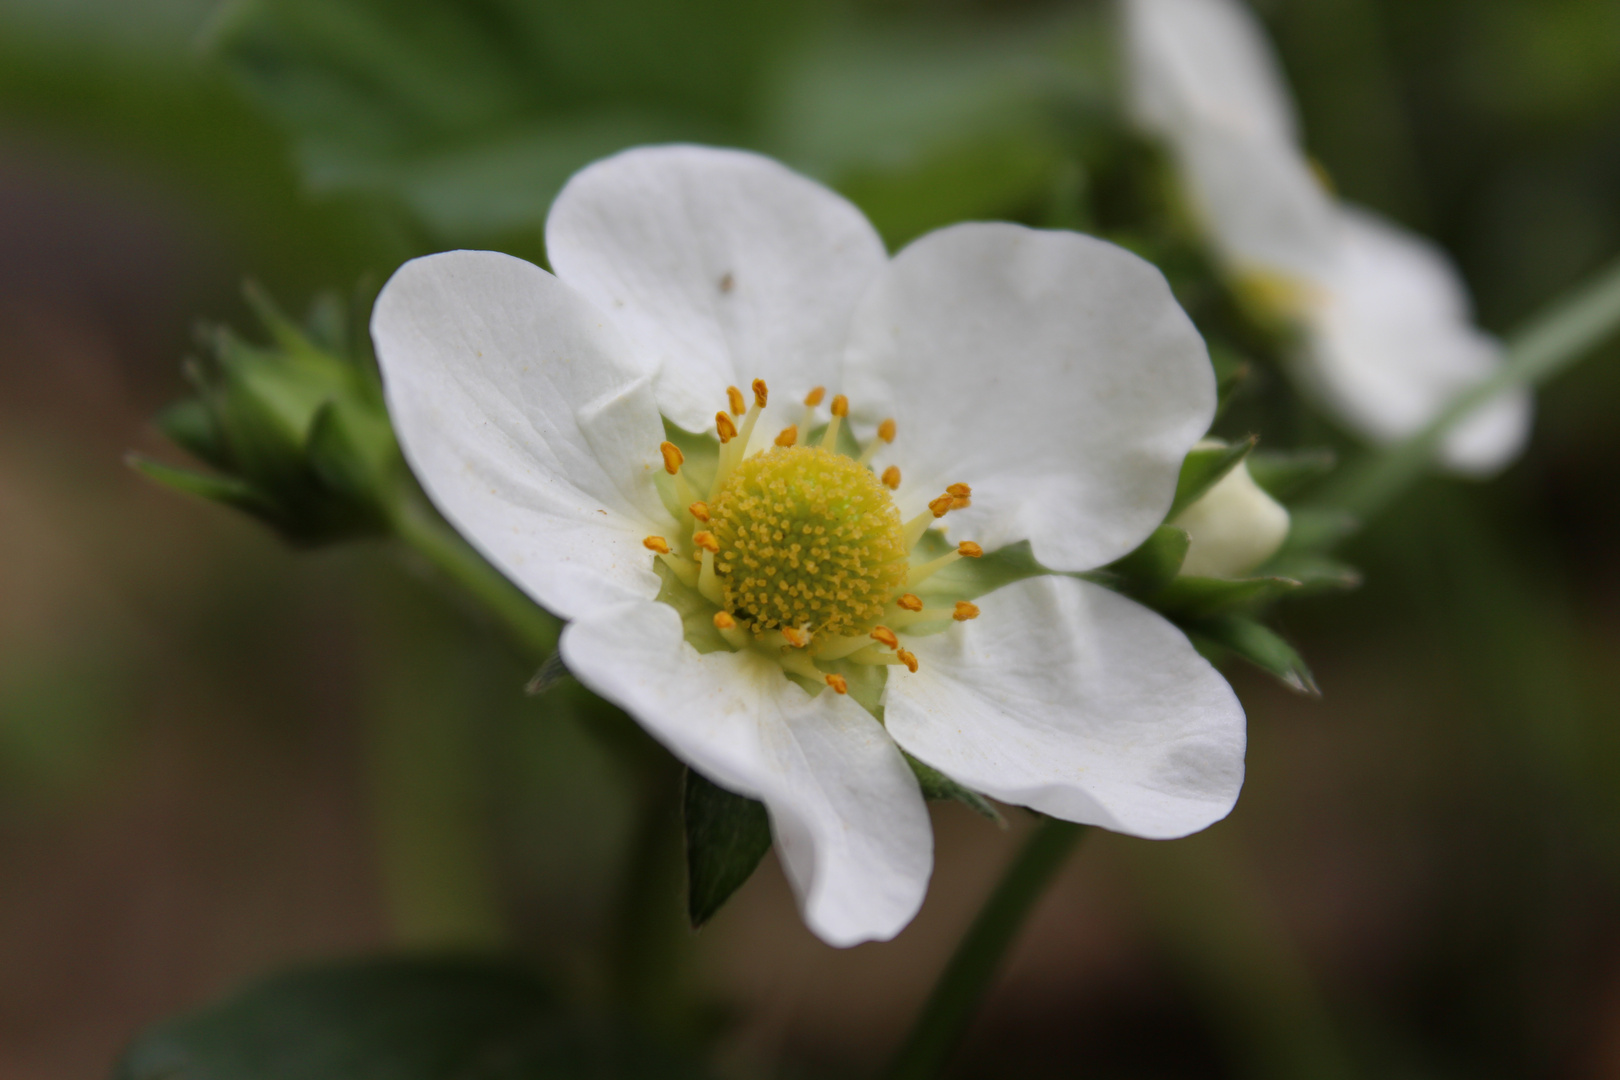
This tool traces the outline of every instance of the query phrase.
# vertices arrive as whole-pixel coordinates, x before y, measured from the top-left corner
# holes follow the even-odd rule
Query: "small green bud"
[[[318,301],[306,328],[293,323],[258,289],[249,285],[247,295],[271,341],[265,345],[250,343],[223,326],[202,335],[208,362],[189,362],[185,371],[197,394],[168,408],[155,419],[160,429],[177,445],[217,471],[217,475],[190,472],[132,456],[131,464],[148,476],[175,489],[229,505],[261,518],[293,542],[312,545],[384,531],[406,477],[374,369],[344,345],[341,306],[329,300]]]

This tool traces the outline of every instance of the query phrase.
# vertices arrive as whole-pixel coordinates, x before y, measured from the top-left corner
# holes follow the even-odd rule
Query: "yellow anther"
[[[899,647],[899,641],[894,631],[884,626],[878,626],[871,631],[870,637],[889,648],[893,649]]]
[[[708,523],[711,519],[711,515],[707,504],[701,501],[695,501],[688,508],[689,513],[696,519],[701,522]]]
[[[666,441],[659,445],[665,470],[668,474],[673,475],[678,473],[684,461],[684,455],[673,443]]]
[[[755,405],[762,409],[767,406],[768,396],[768,389],[764,379],[755,379],[751,384],[754,396]]]
[[[812,635],[803,629],[792,627],[782,627],[781,632],[790,645],[796,648],[805,648],[811,643]]]
[[[730,630],[736,628],[737,622],[733,616],[727,612],[723,611],[717,611],[713,618],[713,623],[716,629],[722,631]]]
[[[918,669],[918,661],[914,654],[903,648],[896,649],[896,655],[901,662],[905,665],[910,672],[915,673]]]
[[[946,515],[953,507],[955,500],[953,496],[945,494],[929,502],[928,506],[935,518],[940,518]]]
[[[901,471],[896,465],[890,465],[884,471],[881,476],[881,482],[887,487],[892,490],[897,490],[901,482]]]
[[[827,674],[825,677],[826,684],[838,694],[843,695],[848,694],[848,686],[847,681],[842,675],[834,674]]]
[[[790,425],[779,433],[775,440],[775,445],[782,447],[793,447],[797,441],[798,431],[796,425]]]
[[[953,483],[946,488],[947,493],[957,498],[965,499],[970,497],[972,493],[971,487],[964,483]]]
[[[896,601],[897,606],[904,610],[912,612],[919,612],[923,610],[923,601],[917,596],[913,594],[907,593],[900,596]]]
[[[719,550],[719,543],[711,532],[705,531],[699,531],[693,535],[693,543],[701,549],[717,554]]]
[[[644,547],[660,555],[665,555],[669,554],[671,549],[666,539],[660,536],[648,536],[643,540]]]
[[[715,418],[718,437],[722,444],[727,443],[737,436],[737,429],[730,415],[724,411],[716,412]]]
[[[964,509],[970,507],[972,503],[970,498],[960,497],[953,497],[950,509],[955,510]]]
[[[805,406],[813,408],[819,405],[825,397],[825,387],[817,386],[806,395],[803,402]]]
[[[885,443],[893,443],[896,437],[897,429],[896,421],[892,418],[888,418],[881,422],[877,431],[877,437]]]
[[[730,410],[733,415],[740,416],[747,410],[744,396],[741,390],[735,386],[728,386],[726,391]]]
[[[848,414],[849,404],[847,396],[840,394],[833,398],[830,406],[830,410],[833,416],[841,418],[847,417]]]
[[[980,558],[983,554],[983,548],[978,544],[971,541],[962,541],[958,546],[957,553],[965,557],[972,558]]]
[[[958,601],[954,606],[952,618],[957,621],[967,621],[976,618],[980,615],[980,608],[971,602],[963,601]]]

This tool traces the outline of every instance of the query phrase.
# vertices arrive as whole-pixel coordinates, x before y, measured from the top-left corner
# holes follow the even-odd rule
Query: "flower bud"
[[[155,421],[171,440],[217,471],[213,475],[175,468],[132,456],[130,463],[151,478],[179,490],[233,506],[261,518],[294,543],[313,544],[384,531],[405,475],[375,374],[348,354],[335,304],[317,305],[308,328],[300,328],[280,313],[263,293],[249,286],[247,296],[272,340],[268,345],[251,344],[223,326],[203,333],[208,363],[190,362],[185,370],[197,394],[168,408]]]
[[[1245,576],[1276,553],[1288,535],[1290,520],[1288,511],[1255,483],[1244,460],[1240,462],[1170,523],[1188,532],[1190,543],[1180,571],[1183,575],[1232,579]]]

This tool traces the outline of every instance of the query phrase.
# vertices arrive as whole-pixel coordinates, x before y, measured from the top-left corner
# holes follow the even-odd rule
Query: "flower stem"
[[[951,958],[902,1047],[891,1061],[885,1080],[928,1080],[941,1074],[1027,916],[1087,827],[1053,818],[1042,818],[1003,876]]]
[[[559,622],[523,593],[429,509],[414,498],[401,499],[390,518],[397,536],[412,550],[467,593],[500,622],[521,649],[538,661],[551,655],[557,646]]]
[[[1320,500],[1321,505],[1347,512],[1364,522],[1374,517],[1426,472],[1443,438],[1460,423],[1502,393],[1519,386],[1532,387],[1550,379],[1620,328],[1620,263],[1615,263],[1571,294],[1554,303],[1508,339],[1506,361],[1494,375],[1457,396],[1444,411],[1420,432],[1370,457],[1357,468],[1348,471]]]

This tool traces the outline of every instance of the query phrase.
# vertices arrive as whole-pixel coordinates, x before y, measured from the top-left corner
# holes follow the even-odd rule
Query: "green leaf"
[[[1181,469],[1173,502],[1165,520],[1173,521],[1176,516],[1194,502],[1242,461],[1254,448],[1259,438],[1251,435],[1248,439],[1226,445],[1196,448],[1187,455]]]
[[[1256,484],[1276,499],[1285,500],[1297,494],[1312,482],[1332,472],[1337,463],[1337,456],[1331,449],[1320,448],[1298,451],[1267,451],[1257,450],[1248,457],[1248,468]]]
[[[772,840],[767,812],[760,802],[725,790],[689,767],[686,774],[683,798],[688,874],[688,912],[693,929],[703,926],[750,877],[771,846]]]
[[[1151,594],[1171,583],[1176,577],[1183,563],[1190,544],[1190,536],[1186,530],[1171,525],[1161,525],[1134,551],[1109,565],[1107,570],[1119,576],[1123,590],[1138,595]]]
[[[916,777],[923,796],[930,801],[954,801],[963,804],[1003,828],[1007,828],[1005,819],[987,799],[906,752],[905,759]]]
[[[549,988],[527,971],[495,963],[446,959],[383,959],[357,962],[273,976],[224,1001],[154,1027],[139,1037],[114,1070],[114,1080],[485,1080],[643,1078],[698,1078],[701,1071],[668,1057],[638,1033],[569,1017]]]
[[[1292,689],[1313,696],[1320,696],[1320,691],[1309,669],[1296,650],[1274,631],[1252,619],[1234,614],[1196,621],[1183,626],[1197,644],[1211,643],[1239,656],[1274,676]]]

